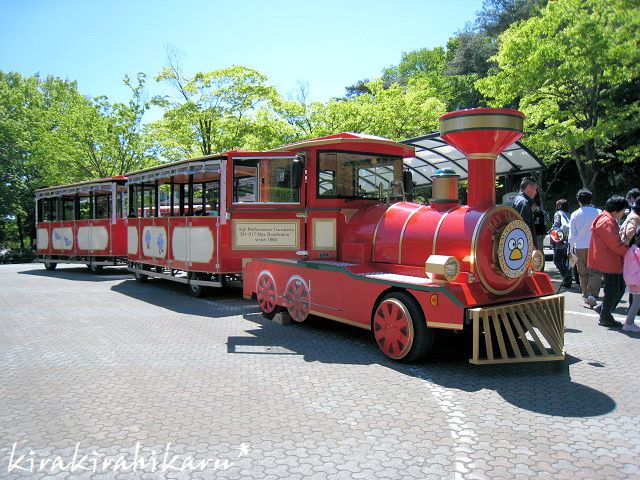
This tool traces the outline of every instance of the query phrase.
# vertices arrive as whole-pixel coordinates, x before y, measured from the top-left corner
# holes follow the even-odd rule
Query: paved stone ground
[[[563,363],[477,367],[469,365],[457,339],[445,339],[430,361],[412,367],[389,362],[379,353],[366,332],[315,318],[301,325],[281,326],[262,319],[253,303],[242,300],[239,290],[220,290],[203,299],[189,298],[184,286],[161,281],[138,284],[122,270],[108,269],[104,275],[92,276],[84,268],[67,266],[50,273],[38,264],[0,266],[0,478],[60,478],[397,479],[440,479],[444,478],[513,479],[640,478],[640,337],[598,327],[596,314],[580,305],[577,291],[567,291],[566,344],[568,359]],[[69,471],[77,448],[75,472]]]

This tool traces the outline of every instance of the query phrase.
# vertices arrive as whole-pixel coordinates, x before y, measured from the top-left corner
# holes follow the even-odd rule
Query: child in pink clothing
[[[633,302],[629,308],[625,324],[623,326],[624,331],[640,332],[640,327],[634,323],[634,319],[640,308],[640,226],[635,230],[635,235],[631,242],[631,245],[626,254],[624,260],[623,274],[625,282],[629,290],[633,295]]]

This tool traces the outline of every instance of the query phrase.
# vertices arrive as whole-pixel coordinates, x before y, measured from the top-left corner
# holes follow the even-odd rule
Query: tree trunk
[[[588,164],[576,150],[572,150],[572,153],[575,164],[580,177],[583,188],[588,188],[593,194],[594,190],[595,182],[597,175],[593,168]]]

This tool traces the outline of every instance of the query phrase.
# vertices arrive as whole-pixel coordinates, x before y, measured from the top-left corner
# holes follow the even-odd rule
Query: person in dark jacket
[[[591,236],[588,254],[588,267],[602,273],[604,278],[604,296],[602,304],[595,308],[600,314],[599,325],[612,328],[621,328],[622,324],[614,319],[612,314],[624,294],[625,286],[623,275],[623,261],[629,246],[623,242],[619,234],[619,222],[629,204],[623,196],[615,195],[607,200],[604,211],[597,216],[591,226]]]
[[[536,181],[529,177],[525,177],[522,181],[520,187],[520,191],[514,201],[514,208],[522,217],[524,221],[529,227],[531,231],[534,245],[534,248],[539,249],[538,242],[536,235],[536,231],[533,214],[532,207],[534,203],[534,197],[537,195],[538,185]]]

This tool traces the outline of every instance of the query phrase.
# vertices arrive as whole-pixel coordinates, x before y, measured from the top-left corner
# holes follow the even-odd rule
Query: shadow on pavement
[[[246,320],[258,324],[258,328],[246,331],[253,336],[229,337],[227,345],[229,354],[303,355],[305,361],[312,362],[367,365],[378,364],[399,372],[449,389],[474,392],[486,389],[494,390],[512,405],[529,411],[552,416],[575,417],[589,417],[603,415],[615,409],[616,402],[604,393],[571,380],[569,367],[582,359],[567,355],[565,362],[537,362],[505,365],[475,366],[468,363],[471,351],[468,336],[447,334],[437,336],[430,358],[422,363],[410,365],[394,362],[386,358],[377,348],[370,332],[311,316],[304,324],[284,326],[273,323],[257,313],[243,315]]]
[[[29,265],[30,269],[16,272],[19,274],[44,277],[57,278],[68,280],[87,282],[96,282],[111,281],[121,279],[127,279],[132,278],[131,274],[127,271],[126,267],[104,267],[102,273],[96,274],[91,273],[86,266],[79,265],[72,267],[58,268],[52,271],[48,271],[41,265]]]
[[[239,315],[258,310],[257,306],[252,302],[242,299],[241,291],[238,287],[210,288],[202,298],[195,298],[190,295],[185,284],[164,280],[155,279],[140,283],[128,277],[129,279],[112,286],[111,290],[142,302],[161,307],[177,313],[199,315],[214,318],[225,317],[231,315]]]

